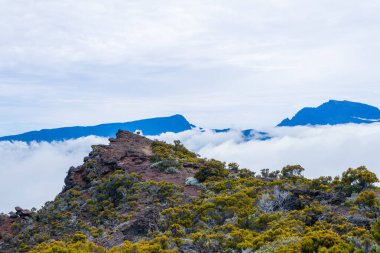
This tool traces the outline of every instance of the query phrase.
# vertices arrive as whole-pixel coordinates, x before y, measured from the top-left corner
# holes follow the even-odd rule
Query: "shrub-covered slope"
[[[240,169],[237,164],[225,164],[219,161],[204,159],[189,151],[178,142],[172,145],[152,140],[120,130],[115,139],[111,139],[110,144],[94,146],[92,151],[81,166],[69,169],[64,188],[54,201],[48,202],[38,211],[28,212],[19,208],[17,213],[0,216],[0,252],[195,252],[380,252],[379,189],[373,185],[378,181],[375,174],[362,167],[347,170],[339,178],[323,177],[311,180],[302,176],[303,168],[299,166],[286,166],[280,171],[263,170],[258,175],[246,169]]]

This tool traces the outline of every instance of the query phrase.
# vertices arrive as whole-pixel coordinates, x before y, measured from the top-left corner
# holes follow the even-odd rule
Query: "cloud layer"
[[[267,129],[275,138],[267,141],[256,141],[244,142],[238,131],[217,134],[211,131],[192,130],[177,134],[169,133],[149,138],[164,140],[168,142],[179,139],[190,149],[205,157],[218,159],[228,162],[237,162],[242,166],[258,172],[264,168],[279,169],[288,164],[300,164],[306,169],[305,175],[309,177],[317,177],[323,175],[336,176],[348,168],[365,165],[380,176],[380,159],[378,153],[380,149],[380,124],[373,124],[369,125],[349,125],[318,127],[275,128]],[[25,208],[39,207],[59,193],[63,185],[63,181],[69,166],[82,164],[83,159],[88,153],[92,144],[108,143],[107,139],[95,137],[87,137],[75,140],[53,143],[34,143],[30,145],[20,142],[13,143],[7,142],[0,142],[0,190],[1,194],[0,203],[0,211],[7,212],[12,210],[14,206],[19,205]]]
[[[87,137],[74,140],[69,140],[64,142],[50,143],[33,143],[29,145],[22,142],[9,143],[11,142],[0,142],[0,212],[9,212],[16,206],[21,206],[24,208],[30,208],[34,207],[39,208],[47,201],[53,200],[56,195],[60,192],[64,183],[64,179],[70,166],[82,164],[83,158],[89,153],[92,144],[108,143],[107,139],[95,137]]]
[[[378,99],[380,92],[379,80],[380,54],[378,47],[380,40],[380,2],[375,0],[362,1],[350,0],[329,1],[273,0],[264,1],[254,0],[221,1],[204,0],[182,1],[166,0],[155,2],[145,0],[137,1],[107,0],[77,1],[73,0],[57,1],[0,0],[1,7],[0,14],[0,58],[0,136],[40,128],[92,124],[117,121],[126,121],[154,116],[181,113],[187,116],[194,124],[206,127],[242,127],[274,125],[304,106],[315,106],[329,99],[345,99],[370,103],[380,107]]]
[[[323,175],[337,176],[350,167],[356,167],[365,165],[380,176],[380,157],[377,152],[380,148],[380,124],[373,124],[369,125],[349,125],[314,127],[273,128],[267,130],[275,137],[267,141],[257,141],[243,142],[239,132],[223,133],[216,134],[209,131],[203,133],[196,131],[189,131],[178,134],[163,134],[158,138],[170,142],[176,139],[180,140],[188,147],[205,157],[214,158],[229,162],[237,162],[242,166],[258,172],[264,168],[269,168],[273,170],[279,169],[288,164],[300,164],[306,169],[305,175],[309,177],[317,177]]]

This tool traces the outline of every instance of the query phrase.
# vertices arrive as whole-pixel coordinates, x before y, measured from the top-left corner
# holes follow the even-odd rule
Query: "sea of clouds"
[[[61,190],[64,184],[64,179],[70,166],[80,165],[85,157],[91,149],[91,145],[95,144],[108,143],[107,139],[91,136],[74,140],[49,143],[45,142],[28,144],[23,142],[16,142],[12,143],[7,141],[0,142],[0,213],[12,211],[15,206],[20,206],[24,208],[40,207],[47,201],[51,201]]]
[[[275,128],[265,129],[274,137],[266,141],[254,141],[244,142],[239,130],[223,133],[217,133],[208,130],[204,131],[197,129],[183,132],[178,134],[168,133],[149,138],[164,140],[168,142],[179,139],[187,147],[205,157],[218,159],[228,162],[237,162],[242,166],[258,172],[265,167],[272,170],[279,169],[288,164],[300,164],[306,169],[305,176],[310,177],[317,177],[323,175],[337,176],[350,167],[366,166],[380,176],[380,124],[372,124],[370,125],[350,125],[309,127]],[[46,201],[53,200],[55,195],[62,189],[64,178],[70,166],[75,166],[80,164],[91,149],[91,145],[109,143],[106,138],[92,136],[83,138],[61,142],[47,143],[34,143],[28,144],[21,142],[0,142],[0,212],[8,212],[18,205],[27,208],[42,206]]]

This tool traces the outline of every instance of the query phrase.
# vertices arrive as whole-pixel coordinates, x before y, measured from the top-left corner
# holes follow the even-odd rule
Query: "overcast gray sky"
[[[339,1],[323,0],[315,1],[293,0],[235,0],[148,1],[102,0],[0,0],[0,136],[40,128],[122,121],[181,113],[194,123],[206,127],[261,127],[273,125],[296,112],[300,107],[317,105],[329,99],[345,99],[363,102],[379,106],[380,84],[380,2],[376,0],[359,1],[345,0]]]

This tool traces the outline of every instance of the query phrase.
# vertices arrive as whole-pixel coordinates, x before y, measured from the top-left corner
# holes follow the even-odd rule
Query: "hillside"
[[[301,109],[294,117],[290,119],[288,118],[283,120],[278,126],[293,126],[316,125],[334,125],[352,123],[358,124],[363,123],[369,123],[380,122],[380,110],[376,107],[361,103],[346,101],[341,101],[331,100],[315,108],[309,107]]]
[[[324,177],[309,179],[302,177],[303,168],[299,165],[287,166],[280,171],[262,170],[260,174],[256,174],[233,163],[227,165],[217,160],[201,158],[188,150],[177,141],[174,146],[125,131],[119,131],[109,145],[96,145],[82,165],[69,169],[62,192],[52,201],[48,202],[39,210],[27,210],[17,207],[16,212],[9,215],[0,215],[0,252],[30,252],[34,253],[61,252],[195,252],[375,252],[379,252],[380,234],[380,189],[374,185],[378,180],[375,174],[362,167],[348,170],[336,178]]]

